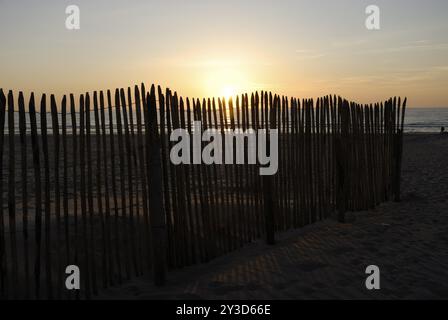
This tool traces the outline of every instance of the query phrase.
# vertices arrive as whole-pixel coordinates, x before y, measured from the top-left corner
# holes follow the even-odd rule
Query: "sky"
[[[448,1],[444,0],[302,0],[228,0],[224,1],[204,0],[48,0],[32,1],[0,0],[0,89],[58,95],[133,86],[142,82],[159,84],[177,91],[181,96],[197,97],[220,96],[262,90],[299,98],[315,97],[331,94],[337,94],[361,103],[381,101],[391,96],[407,96],[411,107],[448,107]],[[380,30],[368,30],[365,25],[367,6],[374,4],[380,8]],[[67,15],[65,11],[68,5],[77,5],[80,10],[80,30],[68,30],[65,25]]]

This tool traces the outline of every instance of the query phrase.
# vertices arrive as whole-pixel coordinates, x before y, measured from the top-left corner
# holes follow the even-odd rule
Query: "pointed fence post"
[[[337,198],[336,196],[337,214],[338,222],[345,223],[345,214],[347,209],[348,191],[348,182],[347,157],[348,155],[346,145],[348,137],[349,116],[349,107],[346,101],[339,100],[339,110],[341,117],[341,125],[340,132],[335,137],[335,156],[336,164],[335,168],[336,170],[337,192],[336,190]]]
[[[148,130],[147,141],[149,149],[149,158],[147,161],[149,180],[149,210],[152,233],[153,257],[153,277],[155,286],[163,286],[166,281],[166,256],[167,250],[166,246],[167,238],[166,222],[164,213],[162,191],[163,191],[162,176],[162,169],[160,151],[161,153],[161,144],[160,135],[158,129],[155,90],[154,85],[146,99],[146,106],[148,114],[148,122],[145,129]],[[160,130],[165,130],[162,123]]]
[[[266,243],[269,245],[275,245],[275,226],[274,211],[273,188],[272,189],[273,181],[273,176],[269,175],[265,175],[262,179],[263,183],[264,210],[265,212],[265,221]],[[266,149],[270,154],[272,153],[270,140],[270,130],[276,129],[276,114],[275,109],[277,101],[277,97],[275,97],[274,102],[270,101],[270,106],[269,110],[265,110],[270,113],[269,118],[266,111],[266,128],[270,129],[266,131]],[[278,152],[278,150],[274,150],[274,152]]]
[[[403,138],[404,122],[406,107],[407,100],[405,97],[401,111],[401,120],[400,117],[400,113],[398,113],[399,125],[401,126],[397,129],[397,133],[395,135],[395,150],[396,154],[395,163],[395,179],[394,202],[401,202],[401,172],[402,168],[403,146]]]

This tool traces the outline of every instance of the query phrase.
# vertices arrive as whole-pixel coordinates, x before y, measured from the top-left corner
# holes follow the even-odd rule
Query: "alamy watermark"
[[[365,10],[367,17],[365,21],[365,27],[369,30],[380,30],[381,26],[380,19],[380,8],[376,5],[368,5]],[[65,25],[66,29],[71,30],[80,30],[80,10],[79,6],[75,5],[70,5],[66,7],[65,12],[67,16],[65,21]]]
[[[366,269],[365,273],[369,275],[366,279],[365,284],[366,288],[369,290],[380,290],[380,270],[378,266],[374,265],[369,265]]]
[[[80,10],[78,6],[76,5],[71,5],[67,7],[66,8],[65,12],[67,16],[65,21],[65,25],[66,29],[71,30],[79,30],[80,28]]]
[[[370,5],[366,7],[365,13],[368,15],[365,22],[365,25],[368,30],[380,30],[381,26],[380,21],[380,9],[378,6],[374,5]]]
[[[171,162],[175,165],[188,164],[245,164],[246,153],[247,155],[247,163],[252,165],[259,164],[260,166],[259,171],[260,175],[276,175],[278,168],[278,129],[270,129],[268,134],[265,129],[258,130],[248,129],[244,131],[240,129],[225,131],[223,136],[218,129],[208,129],[202,132],[202,125],[200,121],[195,121],[193,125],[193,133],[190,135],[189,131],[185,129],[174,129],[170,136],[170,141],[177,142],[171,149],[170,154]],[[208,143],[202,148],[203,142]]]
[[[66,279],[65,284],[67,290],[80,290],[80,270],[78,266],[74,265],[70,265],[66,267],[65,272],[68,275]]]

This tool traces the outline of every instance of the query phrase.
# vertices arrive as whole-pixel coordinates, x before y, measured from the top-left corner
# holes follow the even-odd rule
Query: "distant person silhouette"
[[[441,127],[441,134],[444,134],[445,132],[445,127]]]

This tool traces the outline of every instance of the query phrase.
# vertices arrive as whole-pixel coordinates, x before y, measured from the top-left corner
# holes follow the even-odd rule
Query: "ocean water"
[[[406,111],[405,122],[405,126],[404,131],[410,133],[439,133],[443,125],[448,132],[448,108],[408,108]]]

